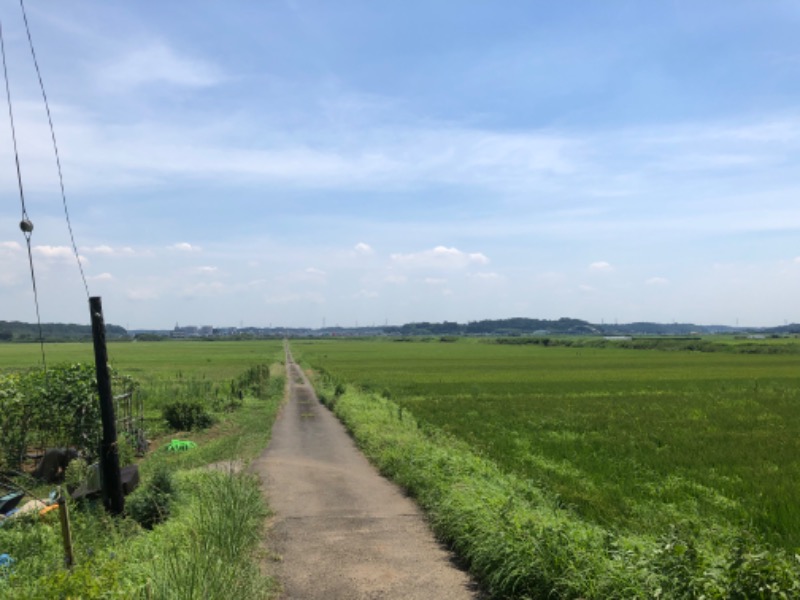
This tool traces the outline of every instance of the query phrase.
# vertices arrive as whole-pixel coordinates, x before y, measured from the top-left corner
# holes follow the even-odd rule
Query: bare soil
[[[304,373],[287,353],[288,399],[277,419],[268,449],[250,466],[261,478],[268,501],[275,514],[268,533],[267,545],[273,558],[265,568],[280,581],[283,599],[324,600],[347,599],[457,600],[479,598],[477,588],[468,575],[455,566],[452,555],[436,541],[418,507],[395,485],[383,478],[359,451],[339,421],[318,400]]]

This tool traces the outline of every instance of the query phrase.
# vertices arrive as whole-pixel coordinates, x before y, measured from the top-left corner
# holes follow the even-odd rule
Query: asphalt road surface
[[[396,486],[382,477],[358,450],[340,422],[319,402],[305,375],[287,351],[287,373],[290,397],[278,416],[268,448],[251,467],[261,477],[269,503],[275,514],[268,533],[267,546],[275,557],[267,568],[283,586],[282,598],[303,600],[368,599],[437,600],[475,599],[479,596],[469,576],[455,566],[449,553],[436,541],[418,507]]]

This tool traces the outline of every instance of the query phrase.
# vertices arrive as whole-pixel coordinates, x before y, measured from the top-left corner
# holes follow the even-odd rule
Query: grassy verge
[[[15,562],[0,572],[0,597],[9,599],[98,598],[185,599],[266,598],[272,595],[272,582],[259,574],[256,550],[267,511],[255,476],[223,469],[211,471],[205,468],[209,463],[248,462],[266,446],[276,414],[283,397],[285,377],[281,368],[274,369],[267,388],[261,397],[245,396],[237,409],[220,415],[217,424],[203,432],[181,432],[156,441],[150,454],[139,464],[144,488],[158,471],[169,470],[176,485],[168,521],[147,531],[130,519],[111,519],[98,505],[71,506],[76,565],[72,570],[63,569],[63,554],[57,512],[49,513],[44,520],[9,522],[0,528],[0,553],[8,553]],[[198,448],[184,452],[168,452],[164,447],[171,437],[196,441]]]
[[[755,538],[727,528],[698,532],[677,524],[662,536],[619,534],[578,517],[554,496],[532,484],[500,469],[496,464],[473,453],[469,446],[435,428],[419,424],[412,414],[386,398],[352,389],[341,394],[334,380],[317,379],[318,392],[349,429],[367,456],[387,475],[409,490],[427,513],[437,535],[457,552],[493,598],[791,598],[800,595],[800,573],[797,557],[763,547]]]

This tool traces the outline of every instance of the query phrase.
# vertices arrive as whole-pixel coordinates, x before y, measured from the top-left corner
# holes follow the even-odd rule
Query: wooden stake
[[[58,506],[65,557],[65,567],[70,570],[74,564],[74,558],[71,534],[71,530],[68,509],[65,499],[60,489],[57,502]]]

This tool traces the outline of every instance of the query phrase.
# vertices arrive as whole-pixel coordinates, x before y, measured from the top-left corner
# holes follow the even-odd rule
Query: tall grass
[[[195,471],[182,476],[185,499],[175,519],[169,521],[155,532],[155,544],[160,554],[159,560],[150,560],[146,569],[147,581],[140,596],[149,600],[219,600],[231,598],[261,598],[267,596],[272,588],[272,583],[261,575],[257,566],[250,558],[263,532],[263,521],[266,514],[257,480],[252,475],[219,472]]]

